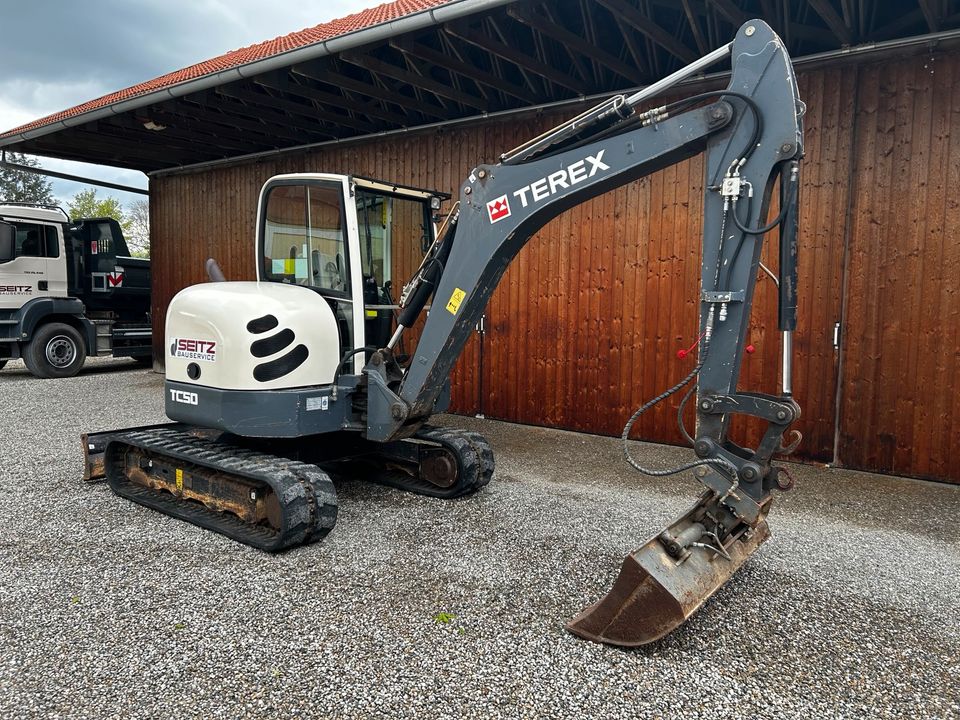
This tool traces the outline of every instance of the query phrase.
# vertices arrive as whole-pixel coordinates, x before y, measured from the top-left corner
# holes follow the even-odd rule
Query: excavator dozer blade
[[[662,539],[663,533],[650,538],[644,545],[627,556],[613,587],[608,594],[573,618],[566,627],[569,631],[582,638],[613,645],[631,647],[647,644],[663,637],[683,623],[720,587],[732,576],[746,560],[770,535],[766,521],[762,519],[752,531],[747,528],[724,544],[725,557],[713,548],[689,547],[689,553],[679,562],[667,552]],[[680,532],[691,524],[690,512],[667,528],[672,532]]]

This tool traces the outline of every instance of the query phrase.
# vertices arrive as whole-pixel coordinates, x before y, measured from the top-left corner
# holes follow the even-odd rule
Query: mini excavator
[[[584,638],[627,647],[652,642],[684,622],[770,536],[766,519],[774,490],[790,489],[790,476],[770,460],[797,447],[799,433],[784,436],[801,412],[791,393],[792,332],[796,324],[797,208],[804,108],[785,46],[764,22],[745,22],[730,43],[636,94],[615,96],[471,172],[438,230],[433,216],[447,197],[435,192],[352,176],[321,174],[280,175],[267,181],[260,194],[255,255],[257,282],[227,282],[213,260],[207,262],[211,281],[183,289],[170,303],[166,319],[165,410],[173,423],[85,435],[86,479],[103,478],[118,495],[271,553],[320,540],[333,528],[338,513],[333,476],[361,477],[424,495],[447,499],[472,493],[489,483],[495,467],[491,447],[479,433],[429,425],[430,417],[448,406],[450,373],[506,267],[541,226],[572,206],[702,152],[706,156],[698,361],[687,377],[637,410],[622,432],[627,461],[650,476],[692,471],[705,489],[691,509],[626,557],[612,591],[568,623],[568,630]],[[783,383],[780,395],[740,391],[737,386],[764,235],[779,230],[779,327],[782,332]],[[695,390],[697,423],[691,442],[695,457],[677,469],[646,468],[630,453],[629,434],[640,413],[689,385],[682,406]],[[641,111],[641,104],[728,56],[733,66],[728,86]],[[388,279],[394,237],[421,243],[422,261],[395,304]],[[740,414],[766,424],[757,448],[741,447],[727,437],[731,419]],[[403,353],[404,333],[410,341],[423,321],[415,347]],[[775,219],[766,221],[775,189],[779,207]]]

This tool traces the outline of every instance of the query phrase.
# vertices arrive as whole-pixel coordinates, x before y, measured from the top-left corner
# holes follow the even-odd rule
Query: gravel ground
[[[82,484],[79,433],[162,421],[161,377],[126,362],[91,361],[79,377],[67,380],[35,380],[16,362],[1,371],[0,493],[0,717],[605,718],[830,718],[853,717],[960,718],[960,541],[956,520],[960,487],[803,466],[795,467],[799,490],[778,499],[770,520],[774,537],[691,621],[657,644],[630,652],[581,641],[564,632],[562,623],[611,587],[622,557],[695,499],[695,481],[646,479],[625,467],[614,439],[456,417],[442,421],[484,431],[499,455],[493,484],[476,496],[454,502],[428,499],[357,481],[341,483],[339,525],[323,543],[272,557],[118,499],[104,484]],[[647,462],[669,463],[687,455],[677,448],[637,444]]]

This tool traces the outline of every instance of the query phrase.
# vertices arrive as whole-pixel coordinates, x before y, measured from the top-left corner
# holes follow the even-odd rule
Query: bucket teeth
[[[769,536],[769,529],[765,519],[752,529],[746,526],[727,537],[722,546],[709,539],[691,544],[676,558],[667,552],[668,538],[676,539],[694,525],[690,518],[702,507],[698,504],[688,513],[626,557],[612,589],[596,603],[585,609],[568,623],[567,630],[585,639],[608,644],[629,647],[646,644],[662,638],[685,621],[720,587],[727,581],[746,560]]]

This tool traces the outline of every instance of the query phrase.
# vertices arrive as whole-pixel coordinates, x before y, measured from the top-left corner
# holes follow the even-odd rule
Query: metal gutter
[[[64,129],[135,110],[165,100],[179,97],[300,63],[335,54],[364,45],[378,42],[403,34],[441,25],[460,18],[516,2],[518,0],[454,0],[449,3],[427,10],[420,11],[376,25],[351,32],[309,45],[197,78],[88,111],[29,130],[0,138],[0,147],[36,138]]]
[[[162,177],[167,175],[194,172],[227,165],[247,162],[320,148],[369,141],[399,135],[412,134],[440,128],[448,128],[485,121],[564,108],[570,106],[596,102],[611,96],[613,91],[501,111],[489,112],[452,120],[444,120],[416,126],[325,141],[263,151],[148,172],[147,177]],[[806,56],[793,60],[794,67],[810,67],[841,59],[854,59],[881,56],[903,49],[907,49],[926,44],[932,48],[947,42],[960,41],[960,29],[888,41],[871,43]],[[730,70],[701,76],[679,83],[676,87],[703,85],[721,81],[729,76]],[[628,93],[645,89],[636,87],[622,91]]]

